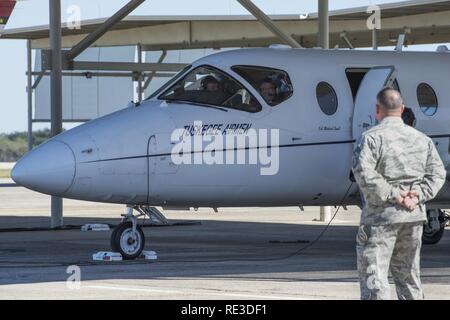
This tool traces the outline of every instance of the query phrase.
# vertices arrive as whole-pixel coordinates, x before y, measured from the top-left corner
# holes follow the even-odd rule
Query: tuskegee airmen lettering
[[[233,123],[229,124],[216,124],[188,125],[184,126],[185,131],[184,132],[184,136],[211,135],[216,135],[239,134],[246,134],[251,127],[252,127],[252,123]]]

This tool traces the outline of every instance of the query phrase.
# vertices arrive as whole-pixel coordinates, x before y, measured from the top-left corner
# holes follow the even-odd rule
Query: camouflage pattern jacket
[[[432,140],[422,133],[404,123],[400,117],[386,117],[381,123],[365,132],[355,146],[353,158],[353,172],[364,199],[361,224],[372,225],[384,225],[388,224],[426,221],[426,214],[425,203],[435,197],[445,182],[446,171]],[[401,190],[417,190],[419,195],[419,206],[412,212],[401,206],[395,204],[395,198],[399,196]]]

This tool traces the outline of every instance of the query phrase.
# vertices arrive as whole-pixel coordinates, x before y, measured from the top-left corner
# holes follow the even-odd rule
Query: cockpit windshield
[[[248,112],[257,112],[261,110],[261,106],[257,100],[238,82],[223,72],[211,66],[201,66],[194,69],[173,85],[159,97],[159,99],[166,100],[189,102],[204,105],[210,105],[241,110]]]
[[[163,91],[175,82],[183,75],[193,66],[190,65],[188,65],[185,67],[180,71],[173,77],[170,79],[162,86],[149,96],[146,100],[151,99],[157,96]]]

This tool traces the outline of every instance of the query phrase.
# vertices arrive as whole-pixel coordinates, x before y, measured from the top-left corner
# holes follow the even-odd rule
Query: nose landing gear
[[[131,221],[124,221],[117,226],[113,231],[111,237],[111,249],[115,252],[119,252],[125,260],[129,260],[138,258],[141,254],[144,248],[145,244],[145,237],[142,230],[139,226],[135,224]]]
[[[124,220],[113,230],[110,240],[110,243],[112,251],[120,253],[124,260],[130,260],[138,258],[141,255],[145,245],[145,237],[141,227],[137,224],[137,219],[142,216],[147,216],[153,224],[164,225],[169,224],[169,223],[162,213],[153,207],[139,206],[127,206],[127,213],[122,215]],[[139,213],[135,215],[133,210],[135,210]]]
[[[423,231],[423,235],[422,239],[424,244],[437,244],[441,239],[444,233],[446,226],[450,220],[450,214],[440,209],[427,209],[427,222],[424,226]]]

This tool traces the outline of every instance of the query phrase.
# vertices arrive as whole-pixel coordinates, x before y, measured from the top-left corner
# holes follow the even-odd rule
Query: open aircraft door
[[[352,126],[352,133],[353,139],[358,140],[365,131],[376,125],[375,111],[376,97],[379,91],[385,87],[393,85],[396,77],[396,71],[394,66],[382,66],[380,67],[374,67],[369,70],[364,77],[360,85],[356,96],[353,115]]]

